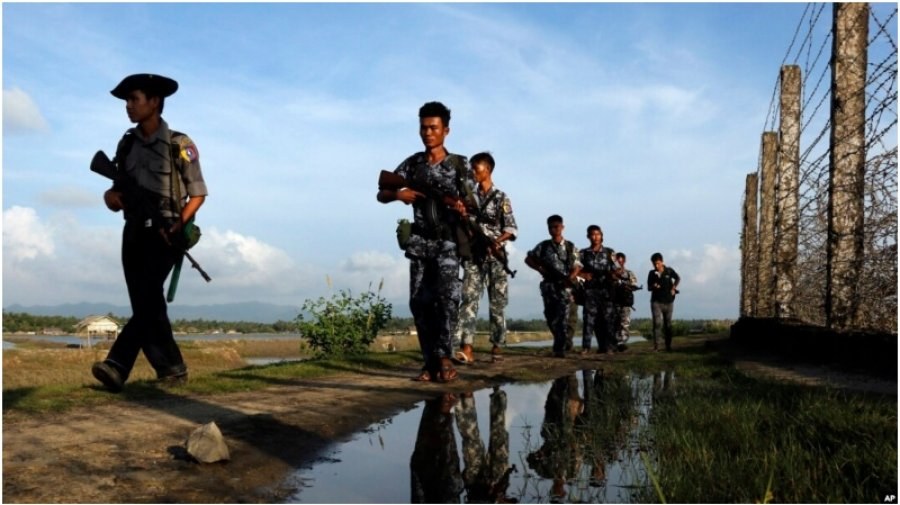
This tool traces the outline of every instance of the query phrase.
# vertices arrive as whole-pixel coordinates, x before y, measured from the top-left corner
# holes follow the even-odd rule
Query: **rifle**
[[[426,219],[437,223],[437,212],[436,202],[439,201],[448,206],[454,206],[461,200],[468,210],[474,210],[478,213],[477,206],[470,204],[463,199],[439,194],[430,187],[414,183],[393,172],[382,170],[379,175],[378,184],[380,190],[387,189],[396,191],[402,188],[409,188],[426,195],[429,201],[424,208]],[[486,235],[477,222],[478,216],[473,217],[467,213],[466,218],[462,220],[468,236],[477,246],[488,249],[489,244],[493,244],[493,239]],[[500,248],[495,257],[500,262],[504,269],[511,277],[515,277],[516,272],[509,267],[508,256],[504,248]]]
[[[448,206],[454,206],[461,199],[454,197],[440,194],[428,186],[415,183],[393,172],[385,170],[381,170],[379,175],[378,182],[379,190],[387,189],[396,191],[402,188],[409,188],[424,194],[432,201],[439,201]]]
[[[457,197],[445,195],[426,185],[418,184],[390,171],[381,170],[378,179],[379,190],[390,190],[397,191],[403,188],[408,188],[423,194],[427,197],[422,208],[426,221],[433,226],[441,226],[442,211],[438,206],[438,201],[449,207],[454,207],[462,200]],[[467,240],[463,244],[463,239],[468,239],[468,236],[460,237],[460,229],[456,227],[457,245],[460,250],[465,250],[465,255],[469,254],[469,245]]]
[[[494,252],[490,247],[496,242],[488,235],[487,235],[479,224],[481,217],[481,211],[476,205],[470,209],[467,205],[467,210],[473,210],[475,214],[474,217],[470,215],[465,220],[466,228],[473,240],[474,248],[484,252],[485,255],[491,255],[498,260],[506,273],[513,279],[518,271],[510,269],[508,254],[503,246],[499,247]]]
[[[120,171],[117,165],[111,161],[104,152],[101,150],[96,152],[90,164],[90,170],[113,181],[117,190],[121,190],[126,212],[143,220],[148,219],[161,226],[162,220],[153,194],[140,186],[132,179]],[[183,257],[187,257],[193,268],[197,269],[200,274],[206,282],[210,282],[211,278],[188,252],[184,244],[185,240],[175,240],[172,245],[180,256],[176,261],[167,296],[169,303],[173,300],[178,283]],[[180,238],[184,239],[183,232]]]

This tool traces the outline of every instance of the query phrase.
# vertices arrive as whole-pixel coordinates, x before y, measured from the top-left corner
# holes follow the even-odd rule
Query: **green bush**
[[[375,339],[379,331],[385,327],[391,318],[392,306],[380,295],[382,286],[380,283],[377,293],[371,290],[371,284],[367,291],[355,297],[349,290],[341,290],[329,299],[321,297],[316,300],[306,300],[302,307],[303,312],[296,318],[300,331],[317,357],[331,357],[363,354],[368,352],[368,347]]]

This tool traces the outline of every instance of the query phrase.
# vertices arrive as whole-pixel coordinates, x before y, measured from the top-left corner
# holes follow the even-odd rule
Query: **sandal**
[[[501,362],[504,360],[500,346],[494,345],[491,352],[492,358],[492,362],[496,363]]]
[[[451,382],[457,379],[459,375],[457,370],[453,366],[449,359],[450,358],[441,358],[441,369],[438,374],[439,382],[446,383]]]
[[[412,379],[413,381],[422,382],[431,382],[432,380],[431,373],[427,368],[423,368],[420,374]]]

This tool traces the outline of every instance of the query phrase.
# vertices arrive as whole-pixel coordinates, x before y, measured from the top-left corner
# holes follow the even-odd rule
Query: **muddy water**
[[[644,376],[584,370],[546,383],[505,385],[464,394],[441,395],[417,405],[412,409],[375,425],[333,448],[329,458],[309,468],[298,469],[285,484],[296,490],[287,502],[324,503],[458,503],[463,502],[576,503],[629,503],[637,500],[637,494],[650,491],[642,453],[650,460],[647,430],[655,393],[670,387],[674,379],[670,372]]]

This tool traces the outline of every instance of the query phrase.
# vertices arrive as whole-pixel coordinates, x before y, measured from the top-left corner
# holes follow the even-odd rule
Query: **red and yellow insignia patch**
[[[181,147],[180,155],[183,159],[189,163],[193,163],[199,159],[199,152],[194,144],[190,144]]]

